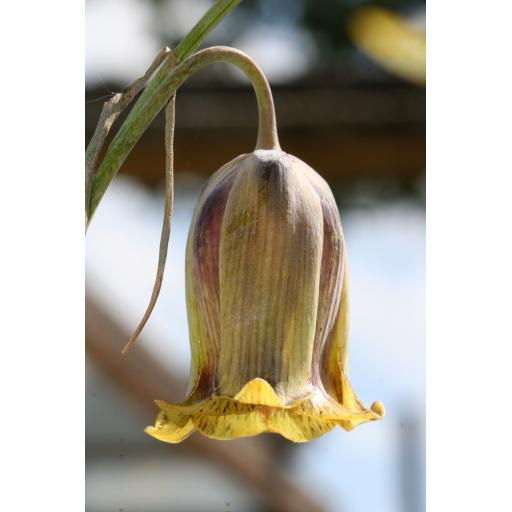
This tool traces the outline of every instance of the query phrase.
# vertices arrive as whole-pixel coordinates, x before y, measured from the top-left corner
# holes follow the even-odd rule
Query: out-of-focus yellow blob
[[[426,40],[425,29],[416,27],[413,23],[385,9],[374,7],[366,7],[357,11],[350,21],[349,26],[349,34],[358,48],[389,71],[404,79],[421,85],[425,84],[426,76]]]

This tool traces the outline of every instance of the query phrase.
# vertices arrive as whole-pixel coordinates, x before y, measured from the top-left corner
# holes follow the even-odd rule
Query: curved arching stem
[[[257,98],[259,117],[259,125],[256,149],[280,149],[278,138],[273,98],[268,81],[259,66],[246,54],[237,49],[221,46],[207,48],[197,52],[175,68],[173,75],[174,80],[178,80],[177,88],[191,75],[210,64],[217,62],[223,62],[235,65],[248,77],[252,84]]]
[[[92,182],[90,194],[88,217],[89,222],[109,185],[128,155],[149,125],[179,87],[194,73],[210,64],[217,62],[225,62],[233,64],[242,70],[251,81],[257,97],[259,114],[259,128],[256,149],[279,149],[274,106],[269,84],[261,70],[251,58],[241,51],[229,47],[219,46],[201,50],[185,60],[173,69],[169,76],[157,84],[151,82],[129,114],[125,122],[110,144]],[[163,65],[170,65],[167,60]]]

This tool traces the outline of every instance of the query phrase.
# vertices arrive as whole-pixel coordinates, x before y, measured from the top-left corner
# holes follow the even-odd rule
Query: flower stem
[[[259,115],[259,128],[256,149],[279,149],[273,101],[269,85],[263,73],[253,60],[241,51],[232,48],[220,46],[208,48],[198,52],[174,68],[168,68],[162,80],[153,80],[135,105],[109,146],[101,164],[96,173],[92,182],[88,214],[89,221],[110,183],[136,143],[161,109],[166,105],[170,98],[176,91],[193,73],[214,62],[227,62],[235,65],[243,71],[251,81],[257,96]],[[161,70],[166,67],[166,61],[162,66]]]

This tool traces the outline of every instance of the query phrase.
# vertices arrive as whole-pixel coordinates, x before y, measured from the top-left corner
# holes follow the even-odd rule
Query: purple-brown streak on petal
[[[312,377],[315,385],[321,385],[321,371],[323,354],[330,337],[340,302],[342,281],[342,248],[341,225],[337,206],[333,197],[318,188],[314,187],[320,198],[322,207],[324,236],[323,241],[320,279],[319,298],[315,338],[312,363]]]
[[[237,167],[234,167],[215,187],[204,201],[196,223],[193,243],[194,265],[193,269],[197,296],[207,335],[207,358],[202,367],[197,388],[201,395],[205,396],[211,393],[216,384],[216,369],[220,343],[220,332],[219,275],[219,253],[220,231],[226,203],[236,175]]]

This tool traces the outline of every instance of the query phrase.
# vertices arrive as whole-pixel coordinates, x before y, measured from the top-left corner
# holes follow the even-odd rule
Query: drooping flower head
[[[145,429],[151,435],[166,442],[179,442],[195,430],[215,439],[227,439],[275,431],[293,442],[309,441],[329,431],[337,424],[348,430],[365,421],[379,419],[384,411],[377,401],[370,410],[363,407],[353,392],[347,376],[348,292],[346,252],[338,209],[328,185],[314,170],[298,159],[279,150],[256,150],[225,165],[210,178],[200,196],[189,233],[186,263],[187,302],[192,359],[190,389],[187,397],[180,406],[157,402],[161,410],[155,426]]]

